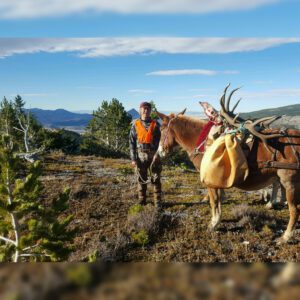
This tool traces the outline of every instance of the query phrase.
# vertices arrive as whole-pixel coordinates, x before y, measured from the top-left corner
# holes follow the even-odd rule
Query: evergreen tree
[[[19,135],[15,133],[14,127],[18,126],[18,122],[17,118],[16,111],[14,108],[12,101],[7,100],[5,96],[0,104],[0,129],[1,135],[5,134],[11,136],[15,141],[21,136],[19,133]]]
[[[17,113],[23,113],[24,111],[25,101],[23,101],[22,97],[19,95],[17,95],[14,100],[14,103],[13,103],[15,110],[16,108]]]
[[[124,152],[128,150],[128,134],[130,127],[131,117],[125,110],[123,106],[117,99],[113,98],[111,102],[103,101],[101,105],[98,110],[93,112],[93,117],[89,124],[87,128],[90,135],[93,136],[97,143],[104,145],[110,149],[115,151],[119,151]]]
[[[150,101],[150,102],[152,110],[151,113],[151,118],[155,120],[158,120],[159,118],[158,114],[157,116],[157,111],[156,106],[153,100]]]
[[[46,128],[43,132],[44,147],[45,145],[46,150],[61,150],[66,154],[78,154],[80,153],[80,149],[81,143],[82,138],[80,134],[75,132],[63,129],[51,130],[46,130]]]
[[[58,198],[47,205],[41,200],[43,187],[39,179],[41,172],[41,164],[38,160],[27,169],[15,153],[15,149],[9,135],[2,135],[2,140],[0,146],[0,261],[58,261],[66,259],[71,250],[70,246],[66,245],[72,242],[75,231],[67,228],[72,219],[71,214],[65,217],[61,217],[68,207],[69,190],[65,190]]]
[[[10,136],[10,139],[18,150],[20,152],[24,151],[28,153],[37,148],[41,146],[40,136],[43,129],[42,127],[30,112],[25,110],[24,107],[25,103],[21,97],[22,96],[17,95],[13,101],[6,100],[5,96],[0,104],[0,133]]]
[[[22,139],[23,143],[21,143],[21,149],[25,151],[26,153],[30,153],[35,150],[39,147],[41,147],[38,142],[39,138],[38,135],[40,135],[43,128],[39,123],[34,117],[29,110],[24,109],[25,103],[21,97],[21,96],[17,95],[12,103],[18,123],[14,128],[15,130],[22,134]]]

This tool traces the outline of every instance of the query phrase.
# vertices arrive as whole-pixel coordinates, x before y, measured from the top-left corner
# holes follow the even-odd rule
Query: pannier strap
[[[289,163],[274,161],[268,161],[264,162],[258,162],[258,168],[269,168],[284,169],[299,170],[300,168],[300,163]]]

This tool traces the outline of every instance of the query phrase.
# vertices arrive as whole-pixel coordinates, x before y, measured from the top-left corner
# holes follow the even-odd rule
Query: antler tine
[[[226,93],[231,84],[232,83],[228,83],[224,90],[224,95],[226,95]]]
[[[267,144],[267,142],[266,142],[268,139],[279,138],[283,136],[283,134],[272,134],[268,135],[258,132],[255,128],[256,124],[257,126],[257,121],[254,122],[250,123],[246,123],[245,122],[244,127],[255,136],[262,140],[264,144]],[[270,117],[266,117],[268,118],[263,118],[259,120],[258,121],[262,120],[263,119],[270,119]],[[273,118],[272,116],[271,118]]]
[[[234,113],[234,109],[235,110],[242,99],[241,97],[236,103],[233,108],[232,111],[232,113]]]
[[[262,121],[262,125],[266,128],[269,127],[270,124],[277,120],[281,118],[283,116],[274,116],[273,118],[267,121],[263,122]]]
[[[233,122],[237,122],[236,121],[238,118],[240,114],[239,113],[234,117]]]
[[[224,111],[226,110],[225,107],[225,100],[227,91],[230,85],[230,82],[225,88],[222,96],[220,100],[220,102],[221,106]]]
[[[265,117],[258,119],[253,122],[252,121],[253,126],[256,126],[260,123],[269,122],[267,121],[274,120],[274,118],[277,118],[277,116],[272,116],[270,117]]]
[[[220,113],[220,114],[228,123],[229,124],[234,127],[239,128],[240,124],[236,122],[236,119],[233,119],[225,110],[221,110]]]
[[[238,90],[241,88],[239,87],[235,89],[231,91],[231,92],[228,98],[226,108],[228,112],[230,109],[230,103],[232,95]]]

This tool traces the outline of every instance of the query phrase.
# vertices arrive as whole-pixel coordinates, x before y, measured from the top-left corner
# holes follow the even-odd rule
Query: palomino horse
[[[265,187],[269,185],[278,177],[286,192],[286,198],[289,206],[290,218],[287,228],[279,242],[286,242],[291,237],[299,215],[300,204],[300,161],[299,157],[300,145],[300,131],[294,130],[287,130],[285,135],[280,134],[278,130],[267,130],[257,133],[260,139],[256,139],[248,157],[248,161],[250,172],[246,181],[235,187],[245,190],[257,190]],[[172,114],[168,116],[160,113],[157,113],[162,120],[161,133],[161,139],[159,147],[159,155],[164,156],[170,152],[174,146],[179,145],[188,153],[196,168],[199,169],[202,157],[200,154],[193,158],[193,153],[199,134],[205,125],[206,121],[184,116],[183,112],[176,115]],[[221,202],[223,194],[222,190],[208,187],[212,216],[210,228],[213,229],[217,226],[221,219]],[[221,114],[233,127],[241,127],[237,117],[231,116],[232,112],[227,112],[223,104]],[[256,133],[255,129],[258,122],[252,122],[248,121],[247,126],[252,134]],[[266,139],[271,138],[268,146],[266,145]],[[225,99],[225,92],[223,96]]]

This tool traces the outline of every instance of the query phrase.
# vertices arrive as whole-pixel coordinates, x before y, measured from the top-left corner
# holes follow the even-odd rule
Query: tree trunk
[[[16,214],[13,212],[10,213],[10,214],[12,222],[12,225],[15,236],[15,246],[16,248],[14,258],[14,262],[19,262],[19,223]],[[8,204],[11,205],[13,201],[12,191],[11,186],[11,184],[9,176],[9,171],[7,168],[7,177],[6,175],[7,183],[6,181],[8,192]]]

